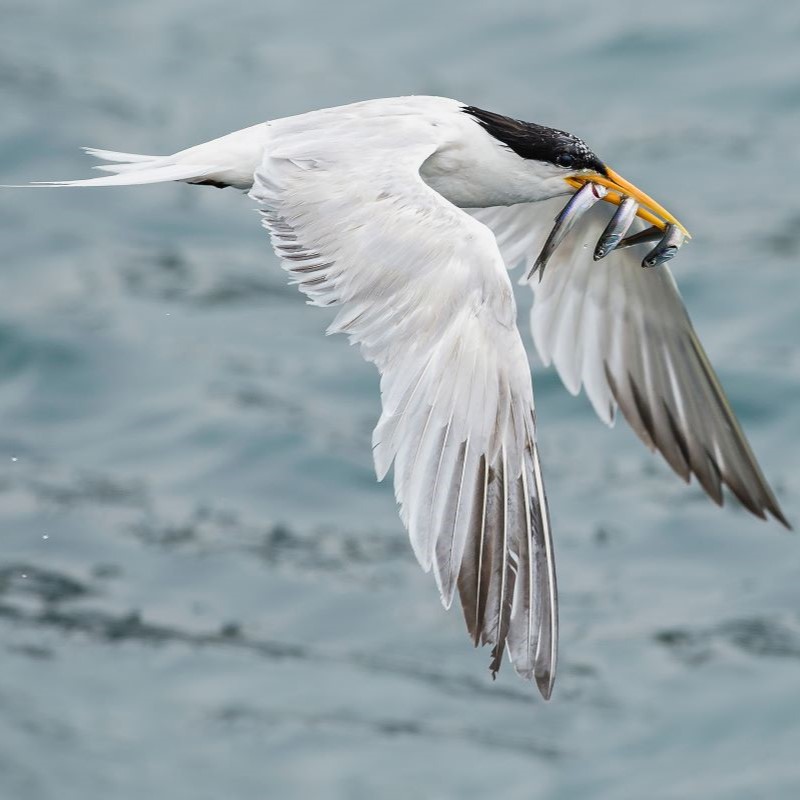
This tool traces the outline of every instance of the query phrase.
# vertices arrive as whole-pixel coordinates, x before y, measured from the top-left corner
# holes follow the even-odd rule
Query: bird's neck
[[[442,146],[424,162],[420,170],[421,177],[432,188],[458,207],[475,208],[510,205],[535,202],[570,193],[571,189],[561,178],[554,176],[552,180],[544,180],[531,169],[528,162],[509,149],[494,141],[468,115],[462,115],[458,139]]]

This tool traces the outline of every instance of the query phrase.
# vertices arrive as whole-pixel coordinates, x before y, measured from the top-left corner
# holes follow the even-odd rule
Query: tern
[[[583,387],[600,419],[612,425],[617,408],[650,451],[658,451],[687,483],[693,475],[712,499],[722,505],[724,485],[753,514],[789,525],[754,456],[694,330],[665,261],[689,235],[675,217],[605,164],[580,138],[560,130],[503,116],[446,98],[420,96],[374,100],[268,121],[167,156],[149,156],[86,148],[110,175],[82,180],[39,183],[35,186],[105,187],[174,181],[244,190],[259,205],[273,248],[286,272],[313,305],[339,308],[327,333],[346,333],[380,372],[382,412],[373,435],[373,457],[379,481],[394,463],[394,486],[401,517],[421,567],[433,572],[444,606],[449,609],[457,589],[473,644],[492,646],[490,670],[496,675],[505,650],[519,676],[535,682],[545,699],[550,698],[556,673],[558,614],[554,550],[536,434],[531,372],[519,330],[509,270],[524,261],[535,267],[521,279],[534,289],[531,323],[534,343],[545,365],[554,363],[567,389],[575,395]]]

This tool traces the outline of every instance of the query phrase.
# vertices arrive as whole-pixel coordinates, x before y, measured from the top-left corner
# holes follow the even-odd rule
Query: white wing
[[[536,682],[545,698],[551,693],[555,670],[557,639],[557,599],[550,530],[535,438],[532,389],[528,362],[516,324],[515,302],[507,272],[491,232],[424,184],[418,168],[436,148],[436,129],[411,116],[391,120],[392,135],[401,146],[386,150],[386,120],[362,119],[316,130],[309,119],[302,130],[274,134],[250,194],[264,206],[264,223],[285,269],[314,305],[342,308],[328,332],[346,332],[381,372],[382,415],[373,436],[376,471],[381,479],[394,461],[396,494],[416,557],[426,571],[432,568],[446,608],[458,586],[468,628],[475,643],[494,645],[491,669],[497,671],[506,645],[517,673]]]
[[[754,456],[694,330],[669,269],[664,265],[649,270],[640,267],[647,245],[614,252],[598,263],[593,260],[594,247],[611,214],[600,203],[587,213],[548,263],[541,284],[535,276],[530,283],[536,295],[530,319],[535,343],[545,364],[554,363],[566,387],[576,395],[582,384],[600,418],[611,425],[617,405],[641,440],[652,450],[659,450],[674,470],[688,482],[692,473],[718,505],[723,501],[721,486],[726,484],[747,509],[764,519],[767,511],[785,525],[789,526]],[[532,264],[564,199],[544,203],[474,210],[471,214],[492,228],[509,268],[524,258]]]

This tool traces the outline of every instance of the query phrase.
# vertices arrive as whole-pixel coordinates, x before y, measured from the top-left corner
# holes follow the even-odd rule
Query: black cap
[[[474,117],[489,134],[522,158],[546,162],[573,171],[585,169],[593,170],[605,175],[607,170],[604,165],[583,140],[567,132],[552,128],[511,118],[468,105],[461,110]]]

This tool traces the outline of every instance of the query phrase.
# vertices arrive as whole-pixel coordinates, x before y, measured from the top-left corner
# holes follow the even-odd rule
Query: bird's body
[[[518,169],[520,158],[510,149],[496,146],[471,116],[463,114],[464,104],[447,98],[429,97],[408,97],[365,101],[346,106],[319,110],[258,124],[165,157],[153,157],[118,166],[106,166],[99,168],[115,172],[119,169],[125,177],[118,179],[97,179],[79,185],[126,185],[169,180],[158,176],[158,170],[173,170],[188,175],[177,180],[235,187],[245,191],[252,188],[255,173],[266,155],[281,158],[288,148],[293,154],[305,149],[314,158],[354,155],[358,157],[373,152],[387,158],[402,156],[414,142],[431,150],[418,169],[426,184],[459,208],[502,206],[545,199],[571,192],[556,168],[544,183],[539,174]],[[128,154],[89,149],[89,153],[124,159]]]
[[[410,97],[369,101],[263,123],[167,157],[149,157],[93,150],[113,175],[58,185],[114,186],[175,180],[244,189],[259,205],[274,248],[288,274],[313,304],[339,307],[329,332],[345,332],[381,372],[382,413],[373,437],[375,467],[381,479],[394,462],[395,491],[414,551],[424,569],[433,571],[446,607],[458,591],[474,644],[492,644],[495,672],[506,648],[518,673],[534,681],[548,698],[556,675],[557,599],[552,540],[536,439],[529,365],[517,326],[515,302],[508,270],[524,260],[532,264],[566,195],[594,181],[606,188],[594,198],[624,203],[625,230],[631,221],[630,192],[643,204],[638,215],[668,229],[669,248],[686,231],[664,210],[605,166],[580,139],[561,131],[510,119],[445,98]],[[666,265],[641,269],[642,245],[615,251],[622,227],[604,244],[604,260],[593,261],[594,246],[612,217],[603,202],[588,205],[537,281],[531,321],[535,343],[545,363],[554,362],[571,393],[584,387],[598,415],[610,425],[618,406],[639,436],[687,481],[694,475],[718,503],[726,484],[754,514],[785,519],[751,452],[695,334]]]

